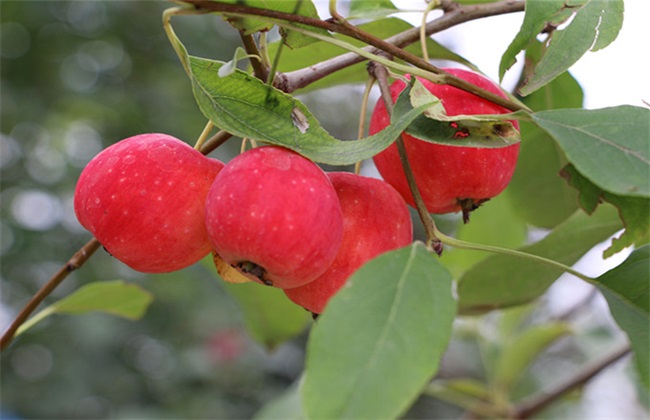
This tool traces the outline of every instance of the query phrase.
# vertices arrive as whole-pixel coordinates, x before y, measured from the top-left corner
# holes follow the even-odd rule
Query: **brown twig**
[[[248,60],[250,61],[253,72],[256,77],[266,83],[269,73],[269,69],[264,65],[262,61],[254,58]],[[241,37],[243,46],[247,53],[251,55],[260,56],[260,52],[255,41],[254,37],[251,35],[247,35],[240,31],[240,37]]]
[[[525,400],[521,403],[517,405],[512,413],[512,418],[517,419],[526,419],[536,414],[558,399],[572,390],[583,385],[603,370],[628,354],[631,350],[629,344],[625,344],[601,359],[589,364],[574,376],[547,391],[544,391]]]
[[[93,238],[76,252],[60,270],[52,277],[48,281],[28,302],[20,312],[5,332],[0,340],[0,350],[4,350],[7,345],[11,342],[18,328],[22,325],[45,298],[50,295],[55,288],[71,273],[83,265],[100,246],[100,242]]]
[[[437,237],[435,223],[428,211],[416,182],[412,168],[410,164],[402,135],[396,139],[396,144],[405,175],[412,195],[414,199],[415,206],[426,233],[427,239],[427,246],[438,255],[442,255],[443,245],[439,238]],[[388,115],[392,115],[393,107],[393,102],[387,78],[387,71],[385,67],[377,63],[372,63],[368,67],[369,73],[377,79],[383,101],[385,105]]]
[[[527,109],[524,105],[517,103],[481,88],[455,76],[447,73],[432,64],[405,50],[401,46],[407,45],[409,41],[401,40],[405,43],[400,46],[379,38],[354,26],[344,19],[322,20],[310,17],[235,4],[228,4],[204,0],[184,0],[185,3],[193,5],[197,10],[236,15],[254,15],[282,21],[306,25],[351,37],[361,41],[378,50],[399,58],[413,65],[443,77],[445,83],[474,94],[513,111]],[[498,3],[498,7],[489,7],[492,3],[480,5],[450,8],[448,14],[458,15],[457,22],[446,21],[447,27],[470,20],[510,12],[522,11],[524,7],[524,2],[507,1]],[[283,85],[279,87],[287,92],[295,90],[295,86],[291,86],[289,80],[283,79]],[[304,83],[308,80],[302,77],[296,77],[297,82]],[[415,38],[411,42],[419,40],[419,31],[416,27]],[[467,19],[467,15],[473,18]],[[309,68],[313,71],[313,67]]]

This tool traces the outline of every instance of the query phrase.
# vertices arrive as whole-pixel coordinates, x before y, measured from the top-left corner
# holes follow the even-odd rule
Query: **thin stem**
[[[280,61],[280,59],[284,46],[284,42],[280,42],[273,60],[272,67],[271,66],[268,82],[269,85],[273,86],[277,75]]]
[[[426,244],[427,248],[433,251],[440,256],[442,252],[442,244],[437,235],[437,229],[434,221],[427,209],[416,182],[408,157],[402,135],[396,139],[396,144],[400,158],[409,187],[415,203],[417,212],[425,230],[427,238]],[[368,71],[377,79],[380,90],[388,115],[392,115],[393,107],[393,102],[387,79],[387,72],[386,68],[373,62]]]
[[[242,40],[242,43],[248,55],[260,57],[260,60],[254,59],[249,60],[251,64],[255,77],[265,82],[266,82],[270,72],[268,67],[265,66],[262,56],[253,36],[254,35],[247,35],[240,31],[240,36]]]
[[[357,138],[360,139],[364,137],[366,132],[365,123],[367,116],[368,104],[371,91],[376,79],[371,75],[368,79],[365,87],[361,105],[361,110],[359,120],[358,130],[357,134]],[[361,164],[363,162],[359,161],[355,163],[354,174],[360,174]]]
[[[497,15],[519,12],[524,10],[525,2],[505,1],[475,5],[469,5],[461,6],[456,3],[442,0],[442,8],[446,11],[444,15],[426,24],[426,32],[427,36],[437,33],[463,23],[474,20]],[[305,68],[286,73],[286,82],[282,87],[285,92],[290,93],[314,82],[339,70],[361,62],[366,59],[353,53],[346,53]],[[403,48],[419,40],[420,28],[411,28],[385,39],[385,41],[398,47]],[[364,50],[371,52],[377,49],[368,45]]]
[[[224,130],[221,130],[214,135],[203,143],[199,151],[205,155],[209,154],[211,152],[221,145],[226,141],[232,137],[233,135]]]
[[[334,11],[339,18],[326,21],[310,17],[235,4],[229,4],[203,0],[184,0],[188,4],[193,4],[198,10],[227,13],[236,16],[248,16],[252,15],[264,18],[268,21],[320,39],[314,32],[296,29],[299,27],[286,23],[291,22],[323,29],[352,37],[391,55],[400,58],[418,68],[425,70],[441,77],[436,83],[448,84],[476,95],[513,111],[520,110],[531,111],[525,105],[520,102],[504,98],[448,73],[429,63],[417,56],[401,48],[360,29],[343,19]],[[523,5],[517,10],[523,10]]]
[[[427,36],[426,29],[426,22],[429,12],[436,8],[436,7],[440,6],[440,0],[431,0],[423,12],[422,17],[420,29],[420,41],[421,47],[422,57],[424,61],[429,62],[428,49],[426,43]]]
[[[511,249],[503,248],[495,246],[482,244],[477,244],[460,240],[446,235],[436,229],[436,235],[444,245],[446,245],[460,249],[481,251],[510,256],[521,258],[552,266],[575,276],[589,283],[595,283],[594,279],[566,265],[550,259],[537,255]]]
[[[4,350],[12,341],[19,327],[23,324],[46,297],[50,295],[55,288],[71,273],[81,267],[93,254],[100,246],[100,242],[93,238],[76,252],[60,270],[52,277],[48,281],[26,304],[5,332],[0,340],[0,350]]]
[[[625,344],[601,359],[586,366],[578,374],[550,389],[523,401],[523,402],[516,406],[512,414],[511,418],[516,419],[527,419],[538,413],[552,403],[572,390],[586,383],[603,370],[628,354],[631,350],[629,344]]]
[[[208,120],[208,121],[205,126],[195,144],[194,148],[199,151],[201,151],[203,144],[205,143],[206,139],[210,132],[214,127],[214,125],[211,120]]]

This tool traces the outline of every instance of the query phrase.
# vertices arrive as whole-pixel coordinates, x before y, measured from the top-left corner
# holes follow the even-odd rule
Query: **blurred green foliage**
[[[84,165],[103,148],[123,138],[145,132],[165,132],[193,144],[207,122],[194,101],[188,80],[162,29],[161,12],[172,4],[164,1],[62,1],[40,2],[4,1],[0,3],[0,186],[0,293],[0,324],[7,325],[23,305],[90,236],[76,221],[71,204],[75,182]],[[45,303],[51,303],[89,282],[120,279],[139,284],[156,297],[145,317],[134,322],[99,314],[50,317],[19,338],[0,357],[0,418],[248,418],[288,389],[302,373],[306,333],[268,353],[246,333],[242,311],[210,270],[200,264],[176,273],[152,276],[134,272],[101,250],[80,270],[72,274]],[[577,370],[590,356],[601,353],[618,333],[598,307],[584,311],[579,339],[562,343],[523,376],[514,393],[523,396]],[[494,313],[482,318],[460,319],[439,373],[440,379],[462,377],[486,380],[491,362],[500,352],[497,323],[505,313]],[[229,61],[240,42],[237,32],[217,16],[174,17],[174,29],[193,55]],[[362,86],[325,89],[300,97],[327,130],[336,138],[355,138]],[[463,410],[424,395],[405,417],[412,418],[447,418],[460,416]],[[516,324],[522,327],[549,319],[551,311],[545,302]],[[239,151],[239,142],[233,140],[212,154],[226,162]],[[569,418],[585,412],[575,405],[566,409],[561,406],[549,414]],[[443,230],[453,230],[458,218],[443,216],[436,218]],[[423,237],[419,223],[415,223],[417,237]]]
[[[1,322],[4,327],[22,306],[91,235],[78,225],[72,207],[73,187],[82,168],[99,150],[125,137],[145,132],[165,132],[193,144],[207,122],[194,102],[188,80],[163,31],[160,14],[171,3],[146,1],[94,2],[90,1],[2,2],[0,27],[2,68],[1,83],[1,247]],[[84,283],[120,278],[137,283],[152,292],[156,299],[143,320],[131,322],[99,314],[83,316],[53,316],[19,338],[2,355],[1,383],[2,418],[249,418],[266,401],[283,391],[302,370],[302,338],[287,344],[269,354],[245,333],[241,312],[210,271],[199,265],[174,274],[151,276],[135,273],[100,250],[87,264],[68,278],[45,303],[53,302]],[[239,43],[238,33],[217,16],[176,17],[175,28],[194,54],[228,60]],[[240,148],[234,141],[213,154],[226,161]]]

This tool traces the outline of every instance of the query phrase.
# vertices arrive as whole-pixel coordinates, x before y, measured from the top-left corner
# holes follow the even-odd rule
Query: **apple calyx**
[[[490,198],[477,199],[471,198],[458,198],[457,201],[461,209],[463,222],[466,224],[470,222],[470,213],[477,209],[484,203],[490,200]]]
[[[261,283],[268,286],[273,286],[273,282],[266,278],[266,270],[261,266],[253,262],[249,261],[243,261],[231,265],[235,268],[239,270],[245,275],[254,277]]]

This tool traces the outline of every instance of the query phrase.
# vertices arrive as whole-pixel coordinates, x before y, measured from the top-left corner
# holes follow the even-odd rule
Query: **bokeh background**
[[[193,100],[189,82],[165,36],[160,13],[171,4],[163,1],[3,1],[0,5],[1,74],[0,81],[0,168],[1,172],[0,215],[0,324],[4,329],[16,312],[90,236],[76,221],[72,207],[74,184],[84,165],[103,148],[123,138],[146,132],[165,132],[193,144],[206,123]],[[135,273],[100,250],[82,269],[72,274],[53,294],[47,302],[61,298],[82,285],[101,280],[122,279],[139,284],[156,297],[144,319],[134,322],[99,314],[51,317],[24,335],[1,356],[0,418],[249,418],[289,387],[301,375],[307,332],[269,352],[246,334],[240,309],[212,273],[200,264],[174,274],[152,276]],[[554,372],[575,368],[599,352],[603,343],[625,340],[597,300],[579,315],[580,339],[557,344],[535,367],[526,384],[552,382]],[[557,416],[643,418],[648,414],[631,378],[628,359],[611,369],[605,382],[554,409]],[[240,42],[237,32],[216,16],[175,17],[174,28],[194,55],[229,61]],[[327,89],[301,98],[335,137],[355,138],[362,88]],[[470,332],[482,329],[488,342],[494,317],[461,322],[441,374],[452,376],[461,373],[481,377],[480,354]],[[413,418],[446,418],[462,414],[459,409],[424,397],[408,415]],[[572,308],[553,289],[536,313],[541,317]],[[239,143],[231,140],[211,155],[226,161],[238,153]],[[583,299],[591,291],[571,289]]]

